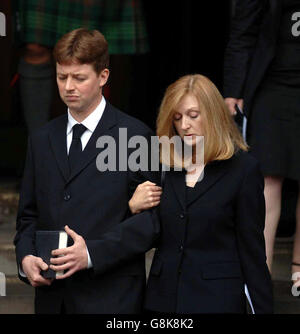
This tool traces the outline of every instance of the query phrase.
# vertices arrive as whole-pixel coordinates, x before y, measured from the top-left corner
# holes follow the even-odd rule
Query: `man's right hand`
[[[244,102],[244,100],[242,99],[238,99],[230,97],[226,98],[225,99],[225,103],[227,106],[231,114],[232,115],[236,115],[235,105],[238,105],[241,110],[243,110]]]
[[[46,270],[48,269],[48,265],[39,257],[38,257],[32,255],[28,255],[23,258],[22,263],[22,269],[30,283],[33,287],[37,287],[46,285],[50,286],[53,280],[54,279],[47,279],[41,276],[40,272],[42,271],[40,270]]]

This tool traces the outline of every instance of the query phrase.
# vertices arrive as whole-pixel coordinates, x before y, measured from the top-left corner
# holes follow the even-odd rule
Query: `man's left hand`
[[[65,226],[65,230],[69,236],[73,239],[74,243],[72,246],[66,248],[53,250],[52,252],[52,256],[59,256],[56,258],[51,258],[50,261],[51,263],[50,268],[55,271],[59,271],[68,270],[66,273],[61,276],[58,276],[57,279],[63,279],[69,277],[79,270],[87,269],[88,265],[88,260],[87,249],[85,241],[82,236],[78,235],[75,231],[71,230],[68,226]]]

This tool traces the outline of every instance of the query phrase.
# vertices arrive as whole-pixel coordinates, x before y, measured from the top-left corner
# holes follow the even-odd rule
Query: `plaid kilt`
[[[49,47],[53,47],[57,41],[63,34],[80,27],[84,27],[88,29],[97,29],[104,35],[108,42],[110,54],[136,54],[148,52],[148,43],[145,24],[141,6],[140,0],[17,0],[17,27],[18,39],[23,43],[37,43]]]

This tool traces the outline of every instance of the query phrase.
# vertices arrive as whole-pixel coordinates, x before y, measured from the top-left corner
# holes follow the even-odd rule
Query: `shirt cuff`
[[[19,275],[22,277],[27,278],[27,277],[23,270],[22,271],[22,267],[20,263],[18,267]],[[28,254],[31,255],[33,254]],[[27,254],[26,256],[28,256]]]
[[[87,268],[89,269],[93,267],[93,265],[91,261],[90,255],[87,247],[86,247],[88,259],[88,267]]]
[[[19,267],[19,273],[21,277],[28,277],[26,275],[21,268],[20,264]]]

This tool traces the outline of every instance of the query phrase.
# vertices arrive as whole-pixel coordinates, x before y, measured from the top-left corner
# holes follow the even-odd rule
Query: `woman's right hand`
[[[154,183],[150,182],[151,181],[146,181],[146,182],[139,184],[136,189],[128,204],[130,209],[133,214],[140,213],[141,211],[149,209],[156,206],[160,203],[160,197],[162,193],[162,188]]]

